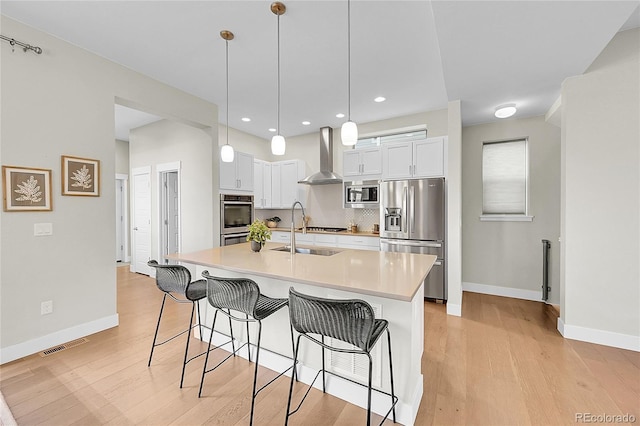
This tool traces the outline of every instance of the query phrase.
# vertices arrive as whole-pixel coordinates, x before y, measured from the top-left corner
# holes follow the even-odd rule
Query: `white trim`
[[[149,182],[150,204],[152,199],[151,176],[151,166],[144,166],[135,168],[130,171],[133,176],[132,183],[130,210],[131,222],[129,232],[131,236],[130,239],[131,249],[129,262],[130,262],[129,268],[131,273],[149,273],[149,276],[155,278],[155,268],[148,267],[146,271],[137,271],[135,268],[135,257],[134,255],[136,247],[136,242],[133,233],[133,228],[135,217],[135,176],[140,175],[149,175]],[[151,248],[151,223],[150,226],[150,232],[149,245]]]
[[[164,173],[171,172],[177,172],[178,196],[178,252],[180,252],[182,248],[182,225],[181,202],[182,194],[181,183],[181,161],[167,163],[159,164],[156,167],[156,176],[158,192],[156,198],[156,212],[158,216],[157,232],[158,238],[158,249],[157,256],[160,263],[164,263],[164,259],[161,259],[163,250],[163,233],[161,219],[163,215],[161,210],[164,190],[162,186],[162,180]]]
[[[181,169],[181,164],[180,160],[175,162],[165,163],[159,164],[155,167],[158,173],[169,171],[180,171]]]
[[[347,380],[328,374],[326,382],[326,392],[341,399],[365,409],[367,408],[367,394],[366,389]],[[396,422],[404,425],[414,425],[423,392],[423,378],[421,374],[413,393],[413,407],[399,400],[396,406]],[[282,355],[273,352],[261,347],[259,365],[277,372],[280,372],[291,366],[292,360]],[[383,416],[390,407],[391,397],[372,391],[372,412]],[[297,373],[299,381],[308,385],[312,382],[318,371],[299,363]],[[216,331],[212,340],[212,345],[220,345],[229,341],[229,337]],[[202,341],[208,342],[211,331],[205,328]],[[322,382],[321,377],[314,383],[314,388],[322,390]],[[236,355],[247,359],[247,351],[244,347]],[[231,343],[219,347],[226,351],[231,352]],[[255,348],[252,347],[252,360],[255,360]],[[289,371],[285,375],[291,378],[291,372]],[[215,381],[214,376],[208,380]],[[236,347],[243,343],[237,342]],[[393,418],[390,413],[389,419]],[[296,386],[300,386],[299,382]]]
[[[467,282],[462,282],[462,290],[470,292],[486,294],[521,299],[535,301],[543,301],[542,298],[541,291],[537,291],[522,289],[490,285]]]
[[[447,315],[450,315],[460,317],[462,316],[461,308],[461,304],[457,304],[447,303],[446,306],[446,311]]]
[[[108,316],[62,330],[34,339],[0,349],[0,364],[6,363],[70,341],[111,328],[118,326],[119,322],[118,314]]]
[[[130,262],[131,258],[129,250],[129,241],[130,237],[129,224],[129,213],[130,215],[129,207],[128,174],[122,174],[116,173],[115,177],[117,181],[118,180],[122,180],[122,189],[123,193],[122,198],[123,223],[122,225],[123,229],[122,242],[124,247],[123,254],[123,262]]]
[[[532,222],[534,217],[535,216],[521,215],[481,215],[479,217],[480,221],[491,221],[512,222]]]
[[[559,316],[557,328],[560,333],[564,338],[586,342],[634,351],[640,352],[640,336],[636,336],[578,326],[565,324]]]

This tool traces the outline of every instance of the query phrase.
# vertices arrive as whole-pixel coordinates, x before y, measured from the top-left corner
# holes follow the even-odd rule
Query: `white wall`
[[[254,155],[255,158],[267,161],[271,161],[272,155],[271,156],[270,141],[266,140],[230,127],[228,136],[229,140],[229,144],[233,146],[234,150]],[[227,136],[226,132],[227,127],[221,124],[219,125],[218,136],[219,146],[225,145]]]
[[[115,140],[115,174],[124,174],[128,175],[130,173],[129,160],[129,141]]]
[[[190,252],[218,246],[219,238],[214,238],[213,231],[214,222],[219,222],[219,213],[209,209],[202,208],[203,203],[213,191],[212,174],[219,169],[213,167],[211,138],[203,130],[170,120],[162,120],[131,130],[130,135],[130,159],[131,169],[147,166],[151,166],[151,258],[160,261],[159,236],[159,184],[158,165],[177,162],[181,162],[179,172],[180,180],[180,252]]]
[[[198,125],[209,133],[213,146],[217,146],[217,110],[216,106],[142,75],[3,16],[2,33],[44,48],[42,55],[26,54],[18,49],[13,54],[9,43],[1,43],[1,138],[0,155],[4,164],[52,169],[53,212],[1,212],[0,273],[0,362],[5,362],[116,325],[118,321],[116,309],[116,281],[114,255],[115,237],[115,167],[114,102]],[[100,197],[60,196],[60,158],[62,154],[100,159],[102,184]],[[53,236],[33,237],[34,223],[53,223]],[[54,313],[40,316],[40,303],[47,300],[53,300]],[[213,202],[204,201],[201,209],[213,209]],[[217,177],[214,173],[213,185],[217,194]],[[217,149],[211,159],[217,163]]]
[[[618,33],[584,75],[567,79],[562,86],[562,177],[563,193],[561,231],[562,243],[561,265],[563,294],[559,330],[567,337],[631,349],[640,350],[640,119],[640,28]]]
[[[512,118],[498,122],[465,127],[462,131],[462,150],[463,256],[462,277],[465,287],[488,288],[502,294],[528,299],[541,300],[542,268],[542,239],[551,240],[550,302],[558,304],[560,290],[559,247],[558,238],[560,234],[560,128],[545,122],[544,116],[521,119]],[[528,136],[529,170],[529,214],[535,217],[532,222],[485,222],[478,220],[482,213],[482,142],[519,138]]]
[[[446,193],[447,201],[447,237],[446,242],[447,256],[446,260],[447,280],[447,311],[449,315],[461,316],[463,299],[462,286],[462,176],[461,158],[462,154],[462,131],[461,102],[457,100],[449,102],[447,113],[447,129],[448,139]]]

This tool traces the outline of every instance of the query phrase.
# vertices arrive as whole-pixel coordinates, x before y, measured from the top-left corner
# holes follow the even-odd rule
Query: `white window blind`
[[[482,162],[483,200],[483,214],[520,215],[527,215],[527,182],[528,176],[527,143],[526,139],[498,142],[487,142],[483,143]]]

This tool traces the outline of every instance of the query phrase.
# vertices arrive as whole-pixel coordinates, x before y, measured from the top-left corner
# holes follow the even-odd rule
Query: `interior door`
[[[123,180],[117,178],[115,182],[116,186],[116,210],[115,214],[116,226],[116,262],[122,262],[124,259],[123,225],[124,221],[123,200]]]
[[[151,198],[150,175],[150,167],[134,169],[133,174],[132,227],[132,259],[130,270],[142,274],[151,275],[151,268],[146,264],[150,260],[151,250]]]
[[[178,171],[169,171],[162,174],[162,198],[161,213],[162,235],[161,252],[160,257],[164,259],[165,255],[177,253],[179,250],[179,202]],[[164,263],[168,263],[165,259]]]

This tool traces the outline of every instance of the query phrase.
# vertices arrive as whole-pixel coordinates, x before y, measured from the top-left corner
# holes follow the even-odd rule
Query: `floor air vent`
[[[45,357],[59,352],[88,342],[89,340],[85,338],[80,338],[82,339],[77,339],[45,350],[39,353],[41,357]]]

